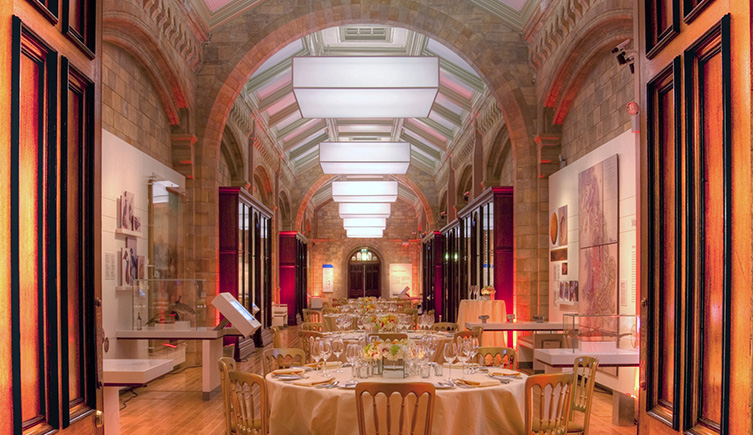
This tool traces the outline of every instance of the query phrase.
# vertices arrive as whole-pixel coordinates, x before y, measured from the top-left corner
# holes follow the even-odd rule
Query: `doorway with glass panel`
[[[376,252],[368,248],[361,248],[352,253],[348,262],[349,277],[348,294],[348,298],[369,297],[381,297],[380,278],[381,262]]]

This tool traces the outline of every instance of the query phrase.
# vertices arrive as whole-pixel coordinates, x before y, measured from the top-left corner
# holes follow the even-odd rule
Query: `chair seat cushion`
[[[582,433],[584,430],[584,426],[582,422],[570,421],[567,426],[567,432],[570,433]]]

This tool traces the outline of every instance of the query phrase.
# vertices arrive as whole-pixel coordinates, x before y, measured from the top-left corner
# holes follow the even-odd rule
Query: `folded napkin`
[[[520,377],[520,372],[514,370],[502,368],[488,368],[488,375],[493,376],[517,377]]]
[[[314,376],[312,375],[307,378],[293,381],[292,383],[293,385],[310,387],[322,384],[328,384],[334,381],[334,377],[328,376]]]
[[[471,378],[469,379],[457,379],[456,382],[458,384],[471,386],[480,387],[495,386],[500,385],[500,381],[493,379],[475,379]]]
[[[461,369],[463,368],[463,364],[459,363],[455,363],[453,364],[452,365],[452,369]],[[444,369],[449,369],[449,365],[448,363],[444,363],[443,366]]]
[[[338,361],[328,361],[326,364],[326,368],[337,368],[338,366]],[[315,368],[324,366],[324,365],[321,361],[318,365],[315,363],[310,363],[304,365],[307,367]]]
[[[293,367],[289,368],[279,369],[273,371],[272,374],[275,375],[300,375],[304,373],[305,371],[303,368],[299,367]]]

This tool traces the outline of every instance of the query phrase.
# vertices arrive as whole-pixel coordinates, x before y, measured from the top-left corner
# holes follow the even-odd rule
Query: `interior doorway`
[[[381,284],[380,279],[381,273],[381,262],[379,257],[376,252],[368,248],[362,248],[352,253],[348,261],[348,298],[369,297],[381,297]]]

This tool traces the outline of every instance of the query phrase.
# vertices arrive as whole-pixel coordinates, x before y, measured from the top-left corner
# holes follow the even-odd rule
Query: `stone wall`
[[[360,248],[367,247],[375,251],[381,257],[381,281],[382,295],[389,298],[389,263],[412,263],[414,280],[411,289],[418,292],[420,284],[419,262],[420,254],[420,242],[416,233],[418,221],[414,207],[399,199],[392,206],[391,216],[387,221],[387,226],[382,239],[348,239],[342,225],[342,220],[339,216],[337,203],[330,201],[316,210],[312,237],[309,246],[309,295],[322,295],[322,264],[330,264],[334,266],[334,293],[323,294],[325,302],[333,297],[347,297],[348,278],[347,273],[348,259],[351,253]]]
[[[627,66],[620,66],[612,56],[605,56],[588,75],[583,85],[573,101],[572,105],[562,125],[562,155],[566,162],[572,162],[631,128],[631,120],[626,108],[627,103],[634,99],[634,77]]]
[[[164,109],[150,80],[138,63],[132,56],[116,46],[105,43],[103,47],[103,72],[102,76],[103,86],[102,127],[111,132],[128,143],[169,167],[172,167],[170,132],[170,125]]]

